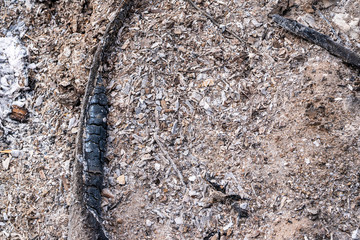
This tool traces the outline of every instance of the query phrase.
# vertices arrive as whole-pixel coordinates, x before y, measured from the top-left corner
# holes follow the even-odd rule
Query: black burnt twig
[[[101,195],[99,191],[101,188],[103,175],[102,170],[104,147],[102,142],[96,140],[96,135],[106,134],[105,128],[98,133],[98,130],[103,126],[98,126],[96,117],[89,117],[89,125],[86,132],[96,131],[85,139],[85,145],[92,151],[84,154],[83,149],[85,118],[87,114],[97,114],[100,106],[102,112],[105,108],[97,104],[90,104],[94,110],[89,109],[89,100],[94,91],[96,78],[99,74],[99,67],[103,64],[105,54],[114,43],[119,31],[123,26],[129,11],[133,4],[133,0],[122,0],[116,12],[114,19],[108,23],[106,30],[100,42],[94,55],[86,89],[82,102],[81,115],[79,121],[79,129],[76,141],[75,164],[74,162],[71,185],[72,201],[70,208],[68,240],[75,240],[79,239],[88,240],[108,239],[103,228],[100,216],[100,207]],[[97,159],[93,162],[91,159]]]
[[[297,21],[285,18],[275,14],[271,17],[278,25],[287,30],[327,50],[327,51],[343,60],[343,61],[352,65],[360,69],[360,56],[354,52],[340,44],[335,42],[328,36],[324,34],[318,32],[297,22]]]

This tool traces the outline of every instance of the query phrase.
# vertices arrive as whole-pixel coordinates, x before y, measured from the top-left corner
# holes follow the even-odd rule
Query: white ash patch
[[[27,59],[28,55],[26,47],[22,44],[18,37],[14,36],[4,37],[0,38],[0,110],[0,118],[3,119],[7,116],[10,111],[10,108],[14,101],[19,100],[15,103],[18,105],[25,105],[21,99],[17,99],[20,95],[20,91],[28,89],[27,63]]]

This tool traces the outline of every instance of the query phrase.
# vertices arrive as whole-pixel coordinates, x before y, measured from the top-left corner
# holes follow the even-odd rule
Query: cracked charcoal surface
[[[104,155],[106,143],[106,133],[107,125],[106,121],[107,115],[107,99],[105,93],[105,88],[102,86],[97,86],[95,89],[88,108],[88,112],[86,124],[86,136],[84,146],[84,152],[86,164],[85,173],[85,201],[88,208],[92,209],[99,217],[101,213],[101,192],[103,181],[103,175]]]

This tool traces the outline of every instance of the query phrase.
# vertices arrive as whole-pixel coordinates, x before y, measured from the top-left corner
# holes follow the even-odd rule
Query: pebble
[[[196,176],[193,175],[189,177],[189,179],[192,183],[193,182],[196,180]]]
[[[8,170],[10,162],[10,157],[6,159],[2,162],[2,165],[4,169],[4,170]]]
[[[176,28],[175,30],[174,28],[174,32],[176,35],[180,35],[182,33],[181,29]]]
[[[178,226],[179,225],[183,224],[183,219],[181,217],[177,217],[176,219],[175,217],[175,222]]]
[[[12,157],[16,157],[15,158],[19,157],[21,152],[18,150],[12,150],[11,153]]]
[[[37,107],[41,105],[43,101],[43,96],[41,96],[37,98],[35,102],[34,107]]]
[[[161,169],[161,165],[159,163],[155,163],[154,167],[156,171],[159,171]]]
[[[151,227],[153,224],[153,222],[147,219],[146,222],[146,226]]]
[[[126,184],[125,177],[126,176],[122,175],[117,178],[117,182],[121,185],[125,185]]]
[[[196,196],[197,196],[197,192],[195,191],[190,190],[189,193],[189,194],[191,197]]]
[[[353,240],[359,240],[360,238],[360,232],[358,227],[357,229],[353,231],[351,236]]]

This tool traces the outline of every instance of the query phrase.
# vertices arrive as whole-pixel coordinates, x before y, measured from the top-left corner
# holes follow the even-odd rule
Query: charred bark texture
[[[101,86],[97,86],[90,101],[86,124],[85,133],[86,134],[84,148],[84,173],[85,183],[84,181],[85,194],[84,198],[86,207],[88,211],[88,218],[89,226],[96,229],[95,234],[97,234],[96,239],[108,239],[101,224],[101,193],[103,181],[103,174],[104,158],[106,143],[106,138],[107,122],[106,122],[108,110],[107,109],[107,99],[105,93],[105,87]]]
[[[119,31],[123,26],[129,11],[133,4],[133,0],[122,0],[118,8],[114,19],[109,23],[101,41],[94,55],[93,62],[90,71],[86,90],[83,98],[80,118],[79,123],[79,130],[76,141],[76,151],[71,184],[72,203],[69,211],[69,225],[68,240],[104,240],[108,239],[106,232],[102,225],[101,214],[101,191],[103,180],[103,175],[104,157],[106,141],[106,120],[107,110],[106,106],[107,102],[105,92],[105,87],[101,86],[95,87],[95,80],[99,73],[99,68],[103,63],[106,53],[113,44]],[[85,116],[87,118],[85,126]],[[93,97],[90,97],[93,93]]]

